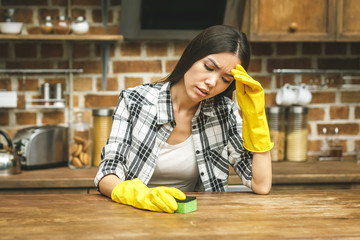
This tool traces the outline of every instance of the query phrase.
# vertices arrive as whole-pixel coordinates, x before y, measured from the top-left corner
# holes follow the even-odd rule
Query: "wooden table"
[[[360,239],[360,190],[343,190],[331,190],[317,191],[289,192],[283,191],[273,192],[269,195],[258,195],[251,193],[187,193],[197,197],[198,205],[198,211],[186,214],[170,214],[146,211],[113,202],[109,199],[99,194],[57,194],[35,195],[0,195],[0,239],[7,239],[142,239],[204,239],[208,240],[219,239],[223,240],[234,239]]]

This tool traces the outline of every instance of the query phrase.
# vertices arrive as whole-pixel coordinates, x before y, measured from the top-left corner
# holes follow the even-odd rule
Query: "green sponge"
[[[179,213],[187,213],[192,212],[197,210],[197,202],[196,197],[187,196],[185,200],[176,200],[178,204],[178,209],[174,212]]]

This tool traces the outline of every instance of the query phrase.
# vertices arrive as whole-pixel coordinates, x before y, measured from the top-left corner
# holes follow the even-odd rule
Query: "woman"
[[[100,192],[118,202],[140,208],[155,211],[174,212],[177,207],[175,199],[185,200],[184,192],[201,191],[226,191],[228,184],[228,168],[230,164],[246,186],[250,187],[255,193],[267,194],[271,187],[271,160],[269,152],[271,148],[264,108],[264,95],[262,87],[246,73],[250,58],[250,49],[245,35],[232,27],[219,25],[204,30],[189,43],[173,71],[162,83],[148,84],[125,90],[121,92],[118,105],[113,117],[113,124],[109,139],[102,152],[102,160],[94,182]],[[242,111],[244,125],[231,99],[229,97],[237,85],[237,100]]]

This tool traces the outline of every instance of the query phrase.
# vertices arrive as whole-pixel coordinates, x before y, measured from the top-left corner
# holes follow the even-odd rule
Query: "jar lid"
[[[291,113],[302,114],[306,114],[308,112],[308,108],[307,107],[299,106],[293,106],[289,107],[289,112]]]
[[[280,106],[269,106],[271,107],[267,107],[265,108],[266,112],[267,113],[276,114],[283,113],[285,110],[285,108]]]
[[[112,116],[112,115],[114,111],[113,109],[93,109],[92,113],[94,117],[95,116]]]
[[[74,20],[74,22],[82,22],[86,20],[87,19],[83,16],[77,16]]]

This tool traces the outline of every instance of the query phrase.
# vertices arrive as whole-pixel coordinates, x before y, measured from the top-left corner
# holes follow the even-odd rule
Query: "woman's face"
[[[224,52],[226,53],[222,53],[212,54],[207,56],[195,62],[185,74],[183,79],[186,91],[187,94],[192,101],[197,102],[213,97],[217,95],[227,89],[234,79],[231,73],[231,69],[235,68],[237,64],[241,64],[240,59],[232,53]]]

